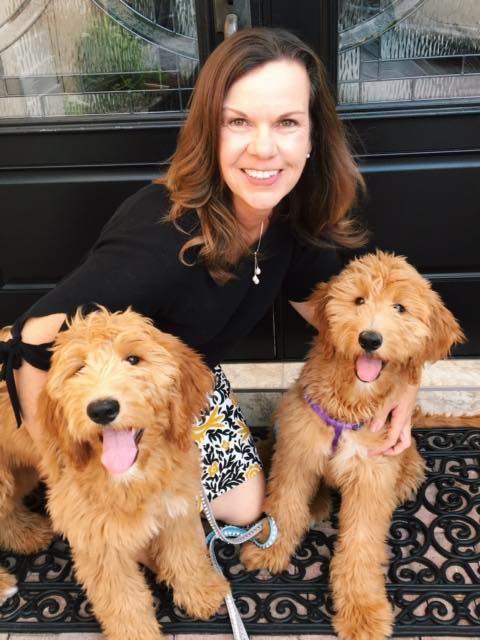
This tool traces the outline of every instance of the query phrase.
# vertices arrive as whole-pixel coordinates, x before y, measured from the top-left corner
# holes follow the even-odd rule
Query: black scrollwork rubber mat
[[[429,468],[428,478],[415,499],[395,512],[388,542],[391,550],[391,561],[387,576],[388,592],[396,613],[396,636],[449,635],[480,637],[480,431],[471,429],[416,430],[416,439]],[[314,634],[331,633],[332,606],[328,588],[328,566],[335,542],[335,515],[332,522],[309,533],[287,572],[278,576],[247,573],[239,563],[237,551],[232,547],[218,546],[225,573],[231,580],[238,605],[249,632],[260,634]],[[81,588],[75,583],[68,546],[63,540],[56,540],[47,551],[25,558],[5,552],[0,553],[0,561],[19,577],[19,592],[0,607],[0,631],[21,632],[79,632],[99,629]],[[158,618],[167,633],[218,633],[230,630],[225,611],[207,623],[193,622],[174,606],[167,590],[153,586],[158,606]]]

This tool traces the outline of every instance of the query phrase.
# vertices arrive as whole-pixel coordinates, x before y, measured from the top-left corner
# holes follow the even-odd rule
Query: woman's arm
[[[99,238],[81,263],[53,289],[40,299],[18,321],[20,327],[24,317],[28,318],[21,330],[22,343],[37,345],[53,341],[66,317],[72,317],[81,306],[87,312],[97,304],[105,306],[111,311],[122,311],[130,306],[138,312],[153,318],[173,287],[170,266],[177,263],[178,243],[181,234],[171,225],[158,224],[168,205],[168,197],[164,188],[150,185],[127,199],[120,207],[104,228]],[[38,441],[38,424],[35,417],[38,396],[45,383],[45,372],[36,368],[37,363],[35,359],[24,362],[14,373],[22,420],[34,440]]]
[[[314,304],[307,302],[296,302],[289,300],[289,302],[294,309],[310,324],[315,327],[313,320],[314,314]]]
[[[15,381],[23,418],[22,424],[28,431],[34,442],[38,447],[40,439],[40,426],[36,417],[38,397],[46,382],[46,372],[36,368],[23,360],[21,367],[14,371]],[[22,341],[29,344],[41,344],[53,341],[65,319],[65,314],[58,313],[42,317],[31,318],[25,323],[22,333]]]

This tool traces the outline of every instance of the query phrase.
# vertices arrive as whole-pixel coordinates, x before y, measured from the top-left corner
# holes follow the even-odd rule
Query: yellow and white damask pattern
[[[261,464],[250,430],[246,424],[236,399],[230,388],[230,384],[220,366],[216,366],[214,370],[215,378],[215,388],[210,397],[210,405],[193,428],[193,438],[200,451],[202,462],[202,482],[209,500],[213,499],[233,488],[252,478],[261,471]]]

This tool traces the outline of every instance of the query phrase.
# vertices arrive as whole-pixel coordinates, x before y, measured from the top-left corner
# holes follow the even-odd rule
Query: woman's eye
[[[247,126],[248,124],[247,120],[243,118],[235,118],[228,121],[228,126],[235,128],[243,128]]]
[[[365,299],[362,297],[357,297],[355,300],[355,304],[358,306],[365,304]]]
[[[298,122],[292,119],[285,119],[280,122],[280,123],[282,127],[286,128],[290,128],[296,126],[297,126]]]
[[[404,313],[406,310],[406,308],[401,304],[398,303],[393,305],[393,308],[400,313]]]
[[[132,365],[137,365],[140,361],[140,357],[139,357],[135,355],[129,355],[126,359],[127,362]]]

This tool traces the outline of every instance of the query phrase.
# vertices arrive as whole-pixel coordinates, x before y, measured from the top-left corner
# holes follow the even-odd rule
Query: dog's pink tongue
[[[382,367],[382,359],[376,358],[369,356],[361,356],[356,362],[356,372],[359,379],[365,382],[371,382],[377,379],[381,371]]]
[[[102,464],[106,467],[107,470],[114,474],[122,473],[128,470],[134,463],[138,452],[135,440],[135,429],[120,430],[110,429],[103,429],[103,453],[101,459]]]

